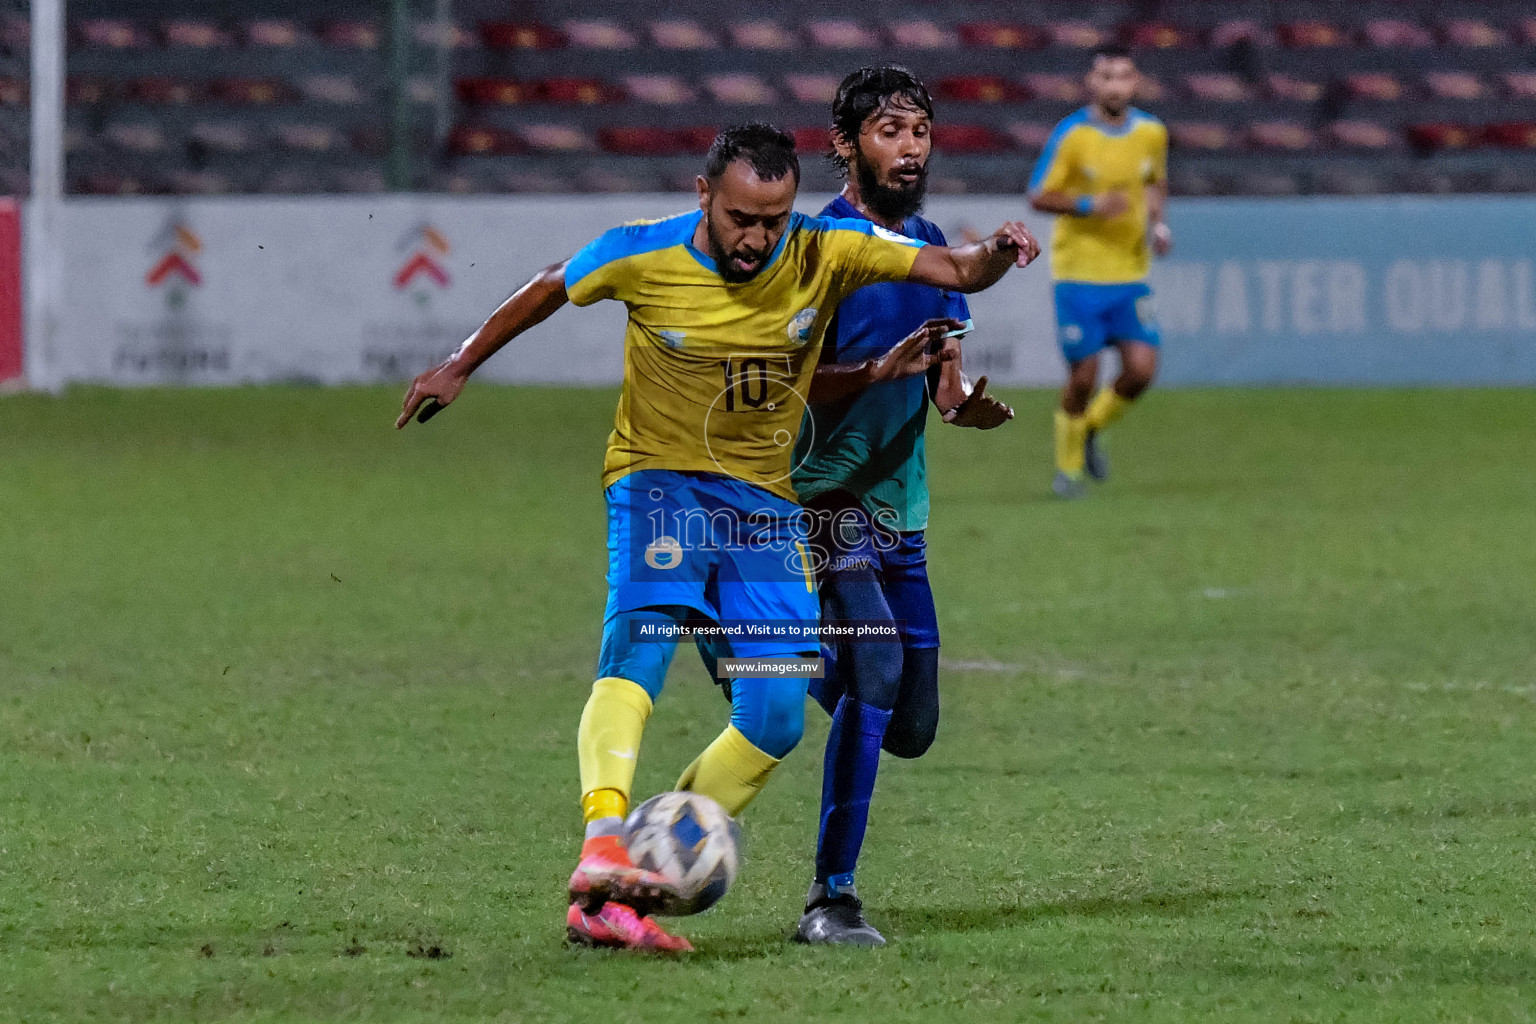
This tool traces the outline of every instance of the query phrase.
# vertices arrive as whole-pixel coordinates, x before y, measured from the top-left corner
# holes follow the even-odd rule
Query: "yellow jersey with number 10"
[[[1052,236],[1051,261],[1053,276],[1056,280],[1093,283],[1126,283],[1144,280],[1149,269],[1147,186],[1166,180],[1167,130],[1160,120],[1133,106],[1120,126],[1102,124],[1086,107],[1062,120],[1051,134],[1037,162],[1029,186],[1030,193],[1059,191],[1076,196],[1095,196],[1114,191],[1126,192],[1130,209],[1114,217],[1062,215],[1057,218]]]
[[[748,282],[728,283],[718,274],[713,260],[690,244],[703,212],[695,211],[676,217],[627,225],[607,232],[568,261],[564,278],[570,301],[581,306],[611,297],[628,307],[622,393],[604,462],[604,487],[632,471],[655,469],[717,473],[757,485],[793,501],[792,458],[825,330],[843,297],[870,283],[905,280],[923,244],[863,220],[812,218],[795,212],[764,268]]]

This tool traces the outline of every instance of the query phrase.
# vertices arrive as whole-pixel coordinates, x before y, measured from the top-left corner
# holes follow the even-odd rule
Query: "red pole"
[[[20,212],[18,203],[12,199],[0,199],[0,381],[18,378],[23,372],[22,266]]]

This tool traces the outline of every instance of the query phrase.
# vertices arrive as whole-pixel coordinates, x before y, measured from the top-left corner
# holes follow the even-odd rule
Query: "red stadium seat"
[[[446,141],[446,148],[449,153],[457,156],[508,155],[524,152],[524,147],[520,139],[510,131],[496,127],[459,125],[451,130]]]
[[[320,26],[318,34],[324,44],[333,48],[370,50],[377,49],[380,44],[380,30],[375,22],[364,20],[345,19],[326,22]]]
[[[1171,146],[1181,149],[1208,151],[1219,151],[1235,148],[1237,140],[1233,132],[1226,126],[1218,123],[1202,122],[1193,123],[1174,123],[1169,129]]]
[[[1022,76],[1021,81],[1029,96],[1039,100],[1047,100],[1069,103],[1078,103],[1083,101],[1085,96],[1082,80],[1077,76],[1053,73],[1030,73]]]
[[[747,22],[735,23],[729,26],[729,34],[732,44],[742,49],[761,50],[790,50],[800,45],[794,34],[776,22],[765,20],[756,20]]]
[[[289,102],[295,98],[294,92],[288,84],[278,79],[229,78],[216,80],[210,84],[209,95],[214,100],[232,105],[255,106],[265,106]]]
[[[878,33],[854,21],[840,19],[813,20],[806,25],[806,32],[812,43],[820,47],[830,49],[876,49],[882,45],[882,39]]]
[[[207,89],[201,83],[158,76],[130,80],[126,85],[126,94],[131,101],[151,105],[185,105],[200,101],[205,96]]]
[[[160,25],[160,39],[166,47],[185,47],[199,49],[215,49],[233,47],[233,35],[217,24],[207,19],[170,19]]]
[[[674,130],[675,134],[683,148],[684,152],[692,154],[705,154],[712,144],[718,133],[718,128],[708,125],[695,125]]]
[[[1262,122],[1251,126],[1247,134],[1247,140],[1253,147],[1265,150],[1300,151],[1317,148],[1317,139],[1314,133],[1304,125],[1294,122]]]
[[[562,28],[572,46],[593,49],[626,50],[638,47],[639,41],[635,34],[617,23],[605,20],[567,21]]]
[[[1054,128],[1053,124],[1042,122],[1014,122],[1007,126],[1007,133],[1017,148],[1026,152],[1037,153],[1043,149]]]
[[[941,152],[952,154],[983,154],[1007,152],[1012,148],[1011,139],[992,128],[983,125],[949,124],[940,123],[934,126],[932,137],[934,148]]]
[[[1244,80],[1235,75],[1224,73],[1199,73],[1185,76],[1183,83],[1185,90],[1196,99],[1209,102],[1225,102],[1238,103],[1252,101],[1253,91]]]
[[[1395,148],[1401,143],[1400,135],[1378,122],[1354,119],[1334,122],[1325,129],[1324,136],[1333,145],[1342,148],[1379,151]]]
[[[821,126],[809,126],[795,129],[791,133],[794,139],[797,153],[801,155],[815,155],[827,153],[831,150],[830,133],[828,128]]]
[[[1509,39],[1505,33],[1482,19],[1474,18],[1450,19],[1440,25],[1441,36],[1447,44],[1463,47],[1474,48],[1498,47],[1508,45]]]
[[[1481,79],[1473,73],[1452,71],[1430,72],[1424,76],[1425,86],[1432,97],[1443,99],[1466,100],[1476,100],[1485,97],[1488,91]]]
[[[1320,99],[1324,92],[1324,87],[1320,82],[1302,79],[1283,74],[1269,74],[1265,80],[1269,93],[1274,99],[1291,102],[1313,103]]]
[[[1024,89],[999,76],[979,75],[941,77],[938,83],[937,94],[944,99],[958,102],[977,103],[997,103],[1024,99]]]
[[[585,77],[552,77],[537,83],[540,97],[547,102],[559,104],[592,105],[623,101],[624,95],[623,90],[600,79]]]
[[[479,105],[519,105],[535,101],[537,97],[536,89],[528,84],[507,78],[486,77],[461,78],[455,83],[456,95],[465,103]]]
[[[1211,46],[1225,48],[1240,44],[1256,46],[1271,46],[1275,41],[1268,29],[1256,21],[1247,18],[1219,23],[1211,32],[1209,38]]]
[[[893,44],[898,47],[912,49],[944,49],[959,46],[959,35],[953,29],[925,20],[914,20],[897,22],[889,26],[888,30]]]
[[[980,48],[1034,49],[1044,45],[1045,37],[1038,29],[1024,24],[991,22],[962,23],[957,27],[960,39],[963,45]]]
[[[1344,85],[1351,99],[1384,102],[1397,102],[1406,97],[1407,90],[1401,81],[1389,73],[1383,72],[1363,72],[1346,75],[1344,79]]]
[[[1194,47],[1199,45],[1199,35],[1193,30],[1162,22],[1135,24],[1126,34],[1128,45],[1138,49],[1166,49]]]
[[[714,102],[722,104],[749,105],[765,105],[777,102],[777,94],[760,76],[748,73],[706,75],[701,84]]]
[[[698,93],[677,75],[628,75],[622,80],[630,98],[638,102],[660,105],[677,105],[693,103],[698,100]]]
[[[1407,139],[1414,149],[1425,153],[1474,148],[1482,143],[1483,132],[1481,128],[1463,124],[1438,122],[1440,123],[1423,123],[1410,126],[1407,131]]]
[[[568,45],[568,39],[560,30],[542,24],[493,21],[480,24],[481,39],[488,49],[506,51],[559,49]]]
[[[1090,49],[1110,41],[1109,34],[1087,22],[1079,21],[1067,21],[1047,24],[1046,33],[1051,45],[1083,49]]]
[[[1505,90],[1510,97],[1518,99],[1536,99],[1536,71],[1511,71],[1503,73],[1500,77]]]
[[[1512,27],[1514,35],[1519,41],[1528,46],[1536,45],[1536,16],[1529,16],[1518,20]]]
[[[597,136],[598,145],[605,151],[621,155],[644,156],[668,156],[685,154],[688,150],[676,132],[662,128],[637,126],[612,126],[601,129]]]
[[[346,106],[362,104],[363,95],[355,81],[348,77],[335,75],[313,75],[299,79],[297,84],[301,95],[308,101]]]
[[[74,22],[74,35],[79,45],[87,48],[121,50],[144,49],[152,45],[152,39],[148,31],[141,26],[129,20],[113,18],[85,18]]]
[[[542,123],[522,126],[517,133],[530,149],[538,152],[553,153],[588,152],[597,148],[594,139],[580,128],[567,125]]]
[[[1536,122],[1505,122],[1493,124],[1487,127],[1485,136],[1488,143],[1502,148],[1536,150]]]
[[[313,40],[297,22],[288,19],[264,18],[248,22],[242,26],[240,34],[245,44],[252,47],[292,48]]]
[[[2,78],[0,82],[0,105],[7,106],[24,106],[28,104],[30,97],[29,84],[27,80],[16,78]]]
[[[814,74],[786,75],[785,84],[795,101],[804,104],[825,105],[833,102],[840,79],[836,75]]]
[[[1435,42],[1433,34],[1420,25],[1410,22],[1392,19],[1372,19],[1365,24],[1362,30],[1362,37],[1368,45],[1378,48],[1420,48],[1433,46]]]
[[[696,22],[688,20],[663,20],[648,25],[650,38],[655,45],[664,49],[695,50],[714,49],[720,46],[719,40],[711,33]]]
[[[1282,43],[1289,47],[1299,49],[1332,48],[1347,46],[1351,40],[1341,27],[1326,22],[1316,21],[1301,21],[1281,24],[1275,27]]]

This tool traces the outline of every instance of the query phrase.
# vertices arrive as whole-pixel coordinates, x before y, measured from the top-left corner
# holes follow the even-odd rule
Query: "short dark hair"
[[[767,181],[777,181],[792,173],[797,185],[800,179],[800,168],[793,138],[781,129],[767,123],[750,123],[730,126],[719,132],[709,148],[705,162],[705,176],[713,182],[736,160],[746,160],[760,179]]]
[[[832,126],[834,133],[851,145],[856,145],[865,121],[899,97],[933,119],[933,102],[927,87],[907,68],[892,64],[861,67],[844,78],[837,90],[832,107]],[[839,169],[846,174],[847,162],[833,150],[829,157]]]
[[[1095,47],[1090,54],[1090,66],[1100,58],[1116,59],[1121,58],[1132,59],[1133,55],[1131,50],[1127,45],[1117,42],[1108,42]]]

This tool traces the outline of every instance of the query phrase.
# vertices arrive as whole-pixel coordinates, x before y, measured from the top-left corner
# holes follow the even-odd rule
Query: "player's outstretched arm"
[[[547,318],[567,302],[564,274],[567,260],[545,268],[507,299],[455,353],[441,364],[417,376],[406,393],[403,410],[396,423],[396,429],[402,429],[420,409],[422,422],[457,398],[473,371],[513,338]]]
[[[907,277],[909,281],[966,293],[981,291],[995,283],[1013,266],[1024,267],[1039,255],[1040,246],[1028,229],[1020,222],[1007,222],[988,238],[961,246],[925,246],[919,252]]]
[[[1128,195],[1123,191],[1113,191],[1092,195],[1075,195],[1062,191],[1049,190],[1032,193],[1030,197],[1031,207],[1040,212],[1068,216],[1095,216],[1107,218],[1117,216],[1127,211],[1130,207]]]
[[[945,333],[962,327],[958,320],[938,318],[927,321],[882,356],[856,363],[818,365],[811,380],[809,400],[813,403],[829,402],[850,396],[874,384],[906,378],[924,373],[935,364],[952,357],[952,351],[938,345]]]
[[[945,341],[945,352],[953,352],[953,357],[944,360],[938,373],[938,382],[933,394],[933,401],[940,411],[944,422],[959,426],[985,430],[993,429],[1014,418],[1014,410],[1005,403],[986,393],[988,378],[984,375],[973,384],[962,370],[962,354],[959,340],[952,338]]]

